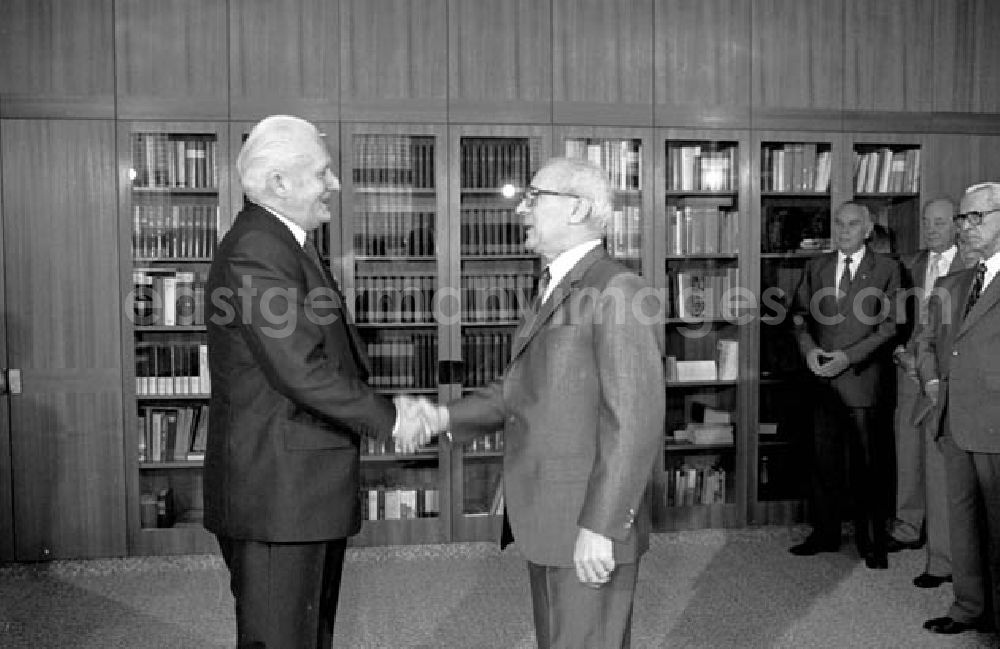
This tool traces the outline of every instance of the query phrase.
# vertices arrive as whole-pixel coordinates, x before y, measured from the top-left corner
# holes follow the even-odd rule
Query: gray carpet
[[[922,550],[891,555],[889,571],[868,571],[850,549],[805,559],[789,555],[787,547],[802,536],[802,529],[769,528],[757,530],[705,531],[654,535],[652,549],[642,563],[636,599],[633,648],[843,648],[1000,647],[994,636],[972,633],[942,638],[921,629],[924,619],[944,614],[951,599],[950,585],[929,591],[915,588],[909,582],[924,567]],[[217,556],[75,561],[0,566],[0,644],[1,648],[194,649],[233,647],[235,630],[225,568]],[[492,543],[349,549],[334,646],[345,648],[484,648],[529,649],[534,646],[526,572],[516,550],[500,553]]]

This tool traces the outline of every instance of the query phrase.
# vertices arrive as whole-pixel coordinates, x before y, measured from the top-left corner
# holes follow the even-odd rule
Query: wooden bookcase
[[[230,221],[228,124],[215,122],[124,122],[119,125],[120,221],[122,230],[130,234],[120,255],[131,266],[131,280],[123,292],[123,354],[126,370],[126,465],[128,470],[129,546],[133,554],[208,552],[216,550],[215,539],[202,527],[202,467],[210,391],[203,294],[208,270],[217,243]]]

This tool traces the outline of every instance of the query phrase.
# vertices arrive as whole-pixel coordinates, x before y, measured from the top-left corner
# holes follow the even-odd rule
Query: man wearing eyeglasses
[[[1000,282],[995,279],[1000,267],[1000,183],[982,183],[968,187],[960,203],[960,212],[955,218],[965,246],[982,254],[980,264],[939,279],[928,306],[928,326],[918,334],[918,373],[940,419],[939,446],[945,459],[955,599],[946,616],[928,620],[923,626],[934,633],[955,634],[971,629],[988,630],[1000,626],[1000,443]]]
[[[526,247],[542,255],[545,266],[538,298],[515,335],[510,362],[501,380],[442,409],[423,402],[427,418],[438,431],[448,430],[460,442],[504,428],[505,530],[527,560],[537,641],[539,649],[606,649],[630,646],[631,613],[639,561],[648,544],[649,508],[646,491],[663,433],[665,410],[664,368],[654,329],[660,309],[640,277],[608,257],[600,242],[612,210],[606,172],[589,162],[559,158],[548,162],[535,176],[516,210],[526,227]]]

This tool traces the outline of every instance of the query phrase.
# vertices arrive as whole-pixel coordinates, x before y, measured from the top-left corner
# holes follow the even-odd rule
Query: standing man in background
[[[816,399],[813,447],[813,485],[810,513],[813,530],[804,542],[789,549],[795,555],[806,556],[838,550],[841,538],[841,516],[845,478],[850,482],[850,497],[858,552],[870,569],[887,569],[887,524],[891,510],[891,442],[888,431],[881,430],[879,407],[884,408],[892,348],[897,332],[895,302],[900,286],[899,263],[870,251],[864,243],[872,234],[873,224],[869,211],[863,204],[848,202],[838,208],[833,218],[834,242],[838,250],[809,260],[793,300],[791,313],[798,343],[808,369],[813,373]]]
[[[499,382],[439,409],[423,401],[426,416],[439,431],[449,430],[460,442],[503,428],[505,525],[528,564],[537,642],[540,649],[608,649],[629,647],[633,599],[640,557],[647,548],[651,508],[645,493],[662,440],[665,411],[663,362],[654,328],[661,310],[639,276],[610,259],[600,243],[612,208],[606,172],[589,162],[560,158],[549,161],[535,176],[517,208],[527,228],[526,247],[541,254],[546,265],[539,286],[539,298],[515,335],[510,364]]]
[[[980,252],[982,259],[977,265],[940,279],[928,307],[929,323],[918,336],[918,373],[928,396],[937,407],[941,436],[939,444],[945,460],[950,524],[954,600],[946,616],[928,620],[923,626],[934,633],[954,634],[973,629],[1000,629],[1000,366],[1000,282],[995,278],[1000,270],[1000,183],[990,182],[969,186],[960,202],[960,213],[955,217],[965,247]]]
[[[939,198],[926,203],[922,216],[922,227],[926,248],[903,261],[906,287],[913,290],[907,304],[906,341],[894,350],[893,359],[897,366],[897,397],[894,421],[896,456],[896,514],[890,529],[889,552],[920,547],[926,537],[926,562],[924,572],[913,579],[914,586],[932,588],[951,580],[951,570],[944,461],[935,441],[938,434],[935,417],[923,417],[919,423],[914,423],[915,407],[923,402],[922,388],[916,370],[916,332],[927,323],[927,296],[938,278],[965,267],[955,242],[956,232],[954,223],[955,205],[949,198]]]
[[[204,474],[205,526],[216,535],[231,578],[240,648],[330,648],[347,537],[357,533],[361,527],[359,442],[362,435],[385,439],[394,433],[405,450],[427,439],[417,417],[402,420],[394,405],[376,394],[366,383],[369,362],[336,284],[306,234],[331,218],[326,202],[340,186],[330,167],[331,158],[319,132],[307,121],[287,116],[269,116],[253,127],[237,159],[237,169],[249,202],[223,239],[208,274],[206,314],[212,390]]]

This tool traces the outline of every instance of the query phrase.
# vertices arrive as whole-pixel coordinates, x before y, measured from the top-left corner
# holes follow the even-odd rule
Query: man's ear
[[[269,191],[274,195],[280,197],[285,197],[289,190],[288,178],[279,171],[270,171],[266,178],[266,185]]]
[[[593,205],[590,199],[583,197],[578,197],[569,218],[569,223],[575,225],[583,223],[590,215],[592,211]]]

